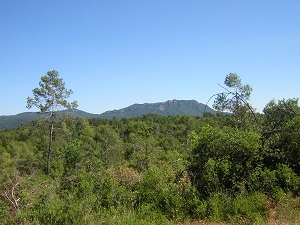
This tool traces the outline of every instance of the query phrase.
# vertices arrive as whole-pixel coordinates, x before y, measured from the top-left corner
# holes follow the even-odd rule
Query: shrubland
[[[0,224],[216,224],[300,224],[300,110],[297,99],[270,101],[266,106],[262,114],[258,113],[246,102],[252,90],[250,86],[243,86],[238,76],[230,74],[225,78],[226,92],[217,95],[215,107],[231,113],[214,115],[207,113],[202,117],[145,115],[141,117],[126,119],[86,119],[63,115],[51,120],[50,124],[43,118],[15,128],[0,130]]]
[[[0,188],[1,194],[0,220],[2,224],[172,224],[187,221],[210,221],[246,224],[262,224],[268,222],[271,210],[276,211],[276,220],[292,223],[299,221],[300,161],[300,116],[291,115],[280,127],[282,131],[269,134],[267,129],[270,119],[266,114],[257,115],[265,131],[249,125],[249,129],[240,128],[232,115],[210,115],[202,117],[146,115],[140,118],[106,120],[77,118],[68,116],[56,122],[53,137],[51,172],[47,175],[48,128],[44,126],[44,120],[35,121],[30,124],[0,131]]]

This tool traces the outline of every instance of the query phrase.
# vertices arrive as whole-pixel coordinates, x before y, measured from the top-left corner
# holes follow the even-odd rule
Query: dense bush
[[[140,118],[107,120],[95,119],[88,120],[79,118],[68,117],[58,122],[54,131],[54,139],[50,174],[46,176],[47,129],[38,121],[12,129],[0,130],[0,224],[172,224],[187,220],[202,220],[225,221],[236,224],[251,224],[262,223],[267,220],[271,202],[282,211],[287,204],[286,198],[292,199],[295,215],[300,206],[296,200],[300,192],[299,136],[300,118],[289,114],[284,123],[280,123],[280,130],[274,132],[260,131],[253,126],[246,130],[247,125],[239,127],[231,115],[223,115],[200,117],[146,115]],[[274,121],[272,108],[268,108],[268,121]]]
[[[244,131],[228,127],[219,128],[217,127],[205,126],[198,136],[193,136],[193,149],[190,158],[191,163],[190,168],[190,172],[195,178],[195,184],[200,192],[207,196],[218,192],[243,193],[246,189],[248,185],[249,177],[254,170],[261,165],[262,160],[260,151],[261,147],[260,135],[253,132]]]

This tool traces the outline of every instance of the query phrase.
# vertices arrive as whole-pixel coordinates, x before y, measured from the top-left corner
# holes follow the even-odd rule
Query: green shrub
[[[200,194],[207,196],[220,192],[229,192],[237,194],[241,193],[245,191],[245,187],[249,180],[250,175],[262,162],[260,134],[248,131],[244,131],[228,127],[221,128],[217,127],[205,126],[197,137],[193,136],[191,153],[190,158],[191,163],[189,169],[191,174],[195,177],[194,182]]]
[[[230,212],[228,217],[229,221],[234,222],[243,221],[244,224],[248,224],[261,223],[266,221],[268,214],[268,200],[266,196],[264,194],[260,193],[252,193],[254,194],[249,194],[245,195],[245,194],[238,196],[232,200],[229,208]]]
[[[10,209],[8,204],[0,199],[0,224],[11,224],[12,222],[10,218]]]
[[[204,212],[206,208],[207,217],[211,220],[220,222],[221,221],[227,221],[236,224],[236,223],[247,224],[261,223],[267,221],[268,211],[268,199],[264,194],[256,192],[258,193],[246,194],[242,194],[235,197],[228,196],[219,194],[215,194],[207,199],[207,205],[205,204],[200,205]]]
[[[271,170],[267,168],[261,169],[263,168],[258,167],[256,170],[251,173],[249,177],[248,188],[251,192],[254,192],[258,191],[266,193],[272,194],[277,187],[278,185],[278,181],[275,170]]]
[[[219,194],[215,194],[211,196],[210,196],[208,200],[207,201],[207,216],[212,220],[217,221],[221,221],[226,219],[227,211],[228,207],[228,197],[223,196]]]
[[[150,204],[156,209],[161,211],[161,213],[171,219],[176,218],[185,217],[189,213],[193,213],[190,207],[194,205],[193,201],[196,197],[193,192],[192,187],[185,183],[186,179],[184,178],[180,181],[176,182],[176,176],[174,172],[170,166],[166,166],[162,168],[152,167],[147,171],[142,174],[142,179],[137,186],[136,191],[136,208],[140,207],[145,204]],[[186,204],[186,200],[188,200],[189,204]]]
[[[288,166],[284,164],[280,164],[278,167],[277,172],[276,170],[279,184],[279,186],[287,192],[291,191],[294,193],[298,193],[300,190],[300,177]]]

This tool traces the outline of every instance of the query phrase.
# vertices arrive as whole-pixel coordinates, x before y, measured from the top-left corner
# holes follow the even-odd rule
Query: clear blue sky
[[[66,87],[75,91],[70,100],[77,99],[80,109],[92,113],[101,113],[108,110],[123,108],[135,103],[150,103],[176,99],[185,100],[194,99],[205,104],[212,95],[223,91],[216,83],[223,84],[226,75],[232,72],[237,73],[245,84],[250,84],[253,89],[250,103],[260,112],[271,99],[296,98],[300,97],[300,0],[253,0],[249,1],[233,0],[119,0],[112,1],[106,0],[58,0],[0,0],[0,66],[1,82],[0,115],[11,115],[26,111],[26,98],[32,95],[32,89],[38,86],[39,79],[50,70],[57,70],[66,83]]]

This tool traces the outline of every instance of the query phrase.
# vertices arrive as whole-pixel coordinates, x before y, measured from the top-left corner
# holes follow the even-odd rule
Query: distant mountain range
[[[174,115],[182,115],[199,116],[203,115],[205,109],[205,105],[194,100],[171,100],[164,102],[154,103],[134,104],[128,107],[122,109],[109,111],[100,114],[100,117],[110,119],[114,117],[120,118],[124,118],[137,117],[141,116],[144,114],[156,114],[165,116]],[[207,106],[206,111],[207,112],[215,114],[217,112]]]
[[[115,117],[121,119],[119,118],[124,118],[139,117],[145,114],[156,114],[165,116],[174,115],[204,116],[203,115],[205,108],[205,104],[200,103],[195,100],[168,100],[170,101],[155,103],[133,104],[133,105],[117,110],[113,110],[105,112],[101,114],[94,114],[86,112],[79,110],[67,110],[63,112],[77,117],[92,118],[96,118],[111,119]],[[14,127],[30,122],[30,121],[38,119],[41,115],[35,112],[26,112],[15,115],[7,116],[0,116],[0,129]],[[216,114],[216,111],[207,106],[206,108],[206,112]]]

